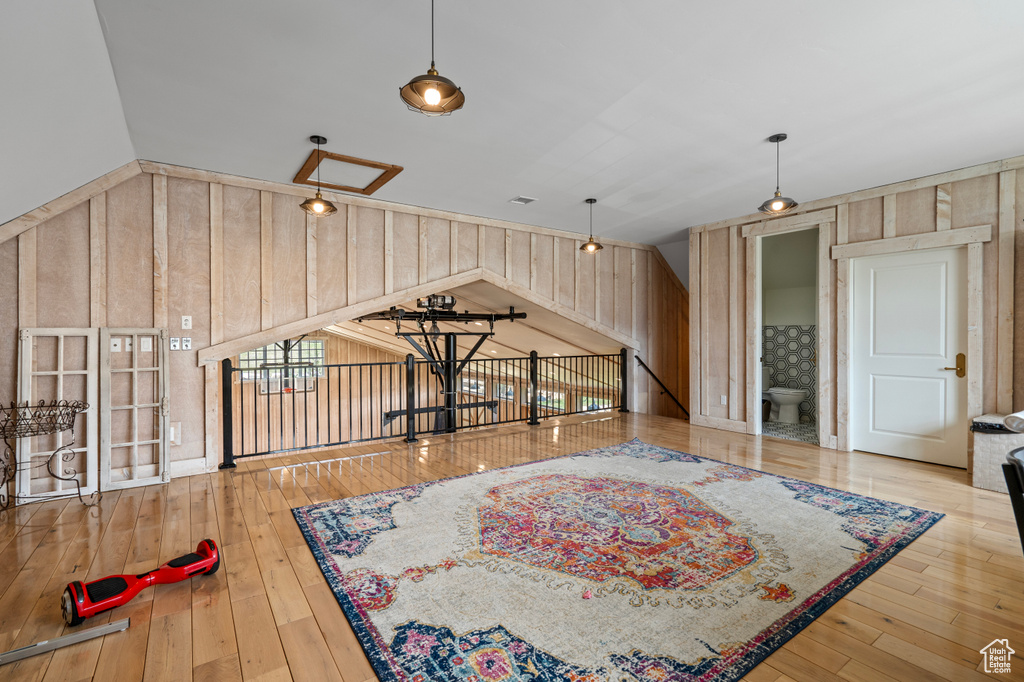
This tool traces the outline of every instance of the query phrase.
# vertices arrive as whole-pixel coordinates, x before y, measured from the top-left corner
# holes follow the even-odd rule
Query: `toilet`
[[[770,372],[768,368],[762,366],[762,399],[771,401],[770,421],[795,424],[799,422],[799,404],[808,397],[808,391],[804,389],[777,387],[771,387]]]

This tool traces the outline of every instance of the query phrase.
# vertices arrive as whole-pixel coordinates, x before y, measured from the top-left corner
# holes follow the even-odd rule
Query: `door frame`
[[[746,411],[746,433],[754,435],[762,434],[761,395],[762,322],[761,261],[762,237],[813,229],[818,231],[816,359],[817,385],[816,408],[820,447],[837,448],[837,437],[832,435],[832,387],[831,374],[833,351],[832,336],[832,262],[830,255],[836,221],[836,210],[832,208],[784,218],[778,218],[742,227],[742,235],[746,241]]]
[[[967,421],[983,414],[983,368],[982,363],[984,346],[983,325],[983,261],[982,244],[992,240],[992,225],[982,225],[901,237],[894,237],[834,246],[830,257],[837,262],[837,423],[838,449],[848,451],[852,450],[849,429],[850,391],[852,364],[849,359],[852,346],[852,314],[851,259],[866,256],[894,254],[918,250],[967,246]],[[973,465],[968,455],[968,472]]]

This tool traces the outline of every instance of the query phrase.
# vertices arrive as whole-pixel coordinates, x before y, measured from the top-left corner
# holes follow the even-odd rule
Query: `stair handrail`
[[[688,422],[690,419],[690,413],[674,395],[668,387],[656,376],[648,365],[637,355],[635,357],[637,361],[657,383],[663,390],[663,392],[667,394],[684,413]]]

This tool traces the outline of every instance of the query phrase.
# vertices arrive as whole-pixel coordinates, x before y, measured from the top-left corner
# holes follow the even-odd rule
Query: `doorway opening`
[[[761,402],[762,434],[819,445],[817,414],[818,356],[818,228],[762,237],[761,252]]]

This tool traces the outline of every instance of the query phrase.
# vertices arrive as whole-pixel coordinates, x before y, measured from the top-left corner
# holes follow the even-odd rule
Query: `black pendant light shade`
[[[602,245],[594,240],[593,235],[593,205],[598,201],[594,198],[589,198],[584,201],[590,205],[590,233],[589,240],[580,247],[580,251],[591,254],[595,253],[603,249]]]
[[[791,198],[782,196],[779,187],[779,143],[787,139],[787,135],[782,133],[769,136],[768,141],[776,144],[777,154],[777,185],[775,193],[773,197],[765,201],[758,209],[760,212],[775,216],[786,214],[798,206],[797,202]]]
[[[310,141],[316,144],[318,153],[317,166],[317,191],[314,198],[308,199],[300,204],[300,208],[310,215],[319,216],[328,216],[337,212],[337,207],[331,202],[323,198],[320,191],[319,152],[320,145],[326,143],[326,138],[318,135],[314,135],[310,137]]]
[[[431,0],[431,39],[432,51],[430,68],[426,74],[416,76],[400,89],[400,96],[410,110],[429,116],[445,116],[463,107],[466,99],[460,88],[449,79],[439,75],[434,62],[434,4]]]

